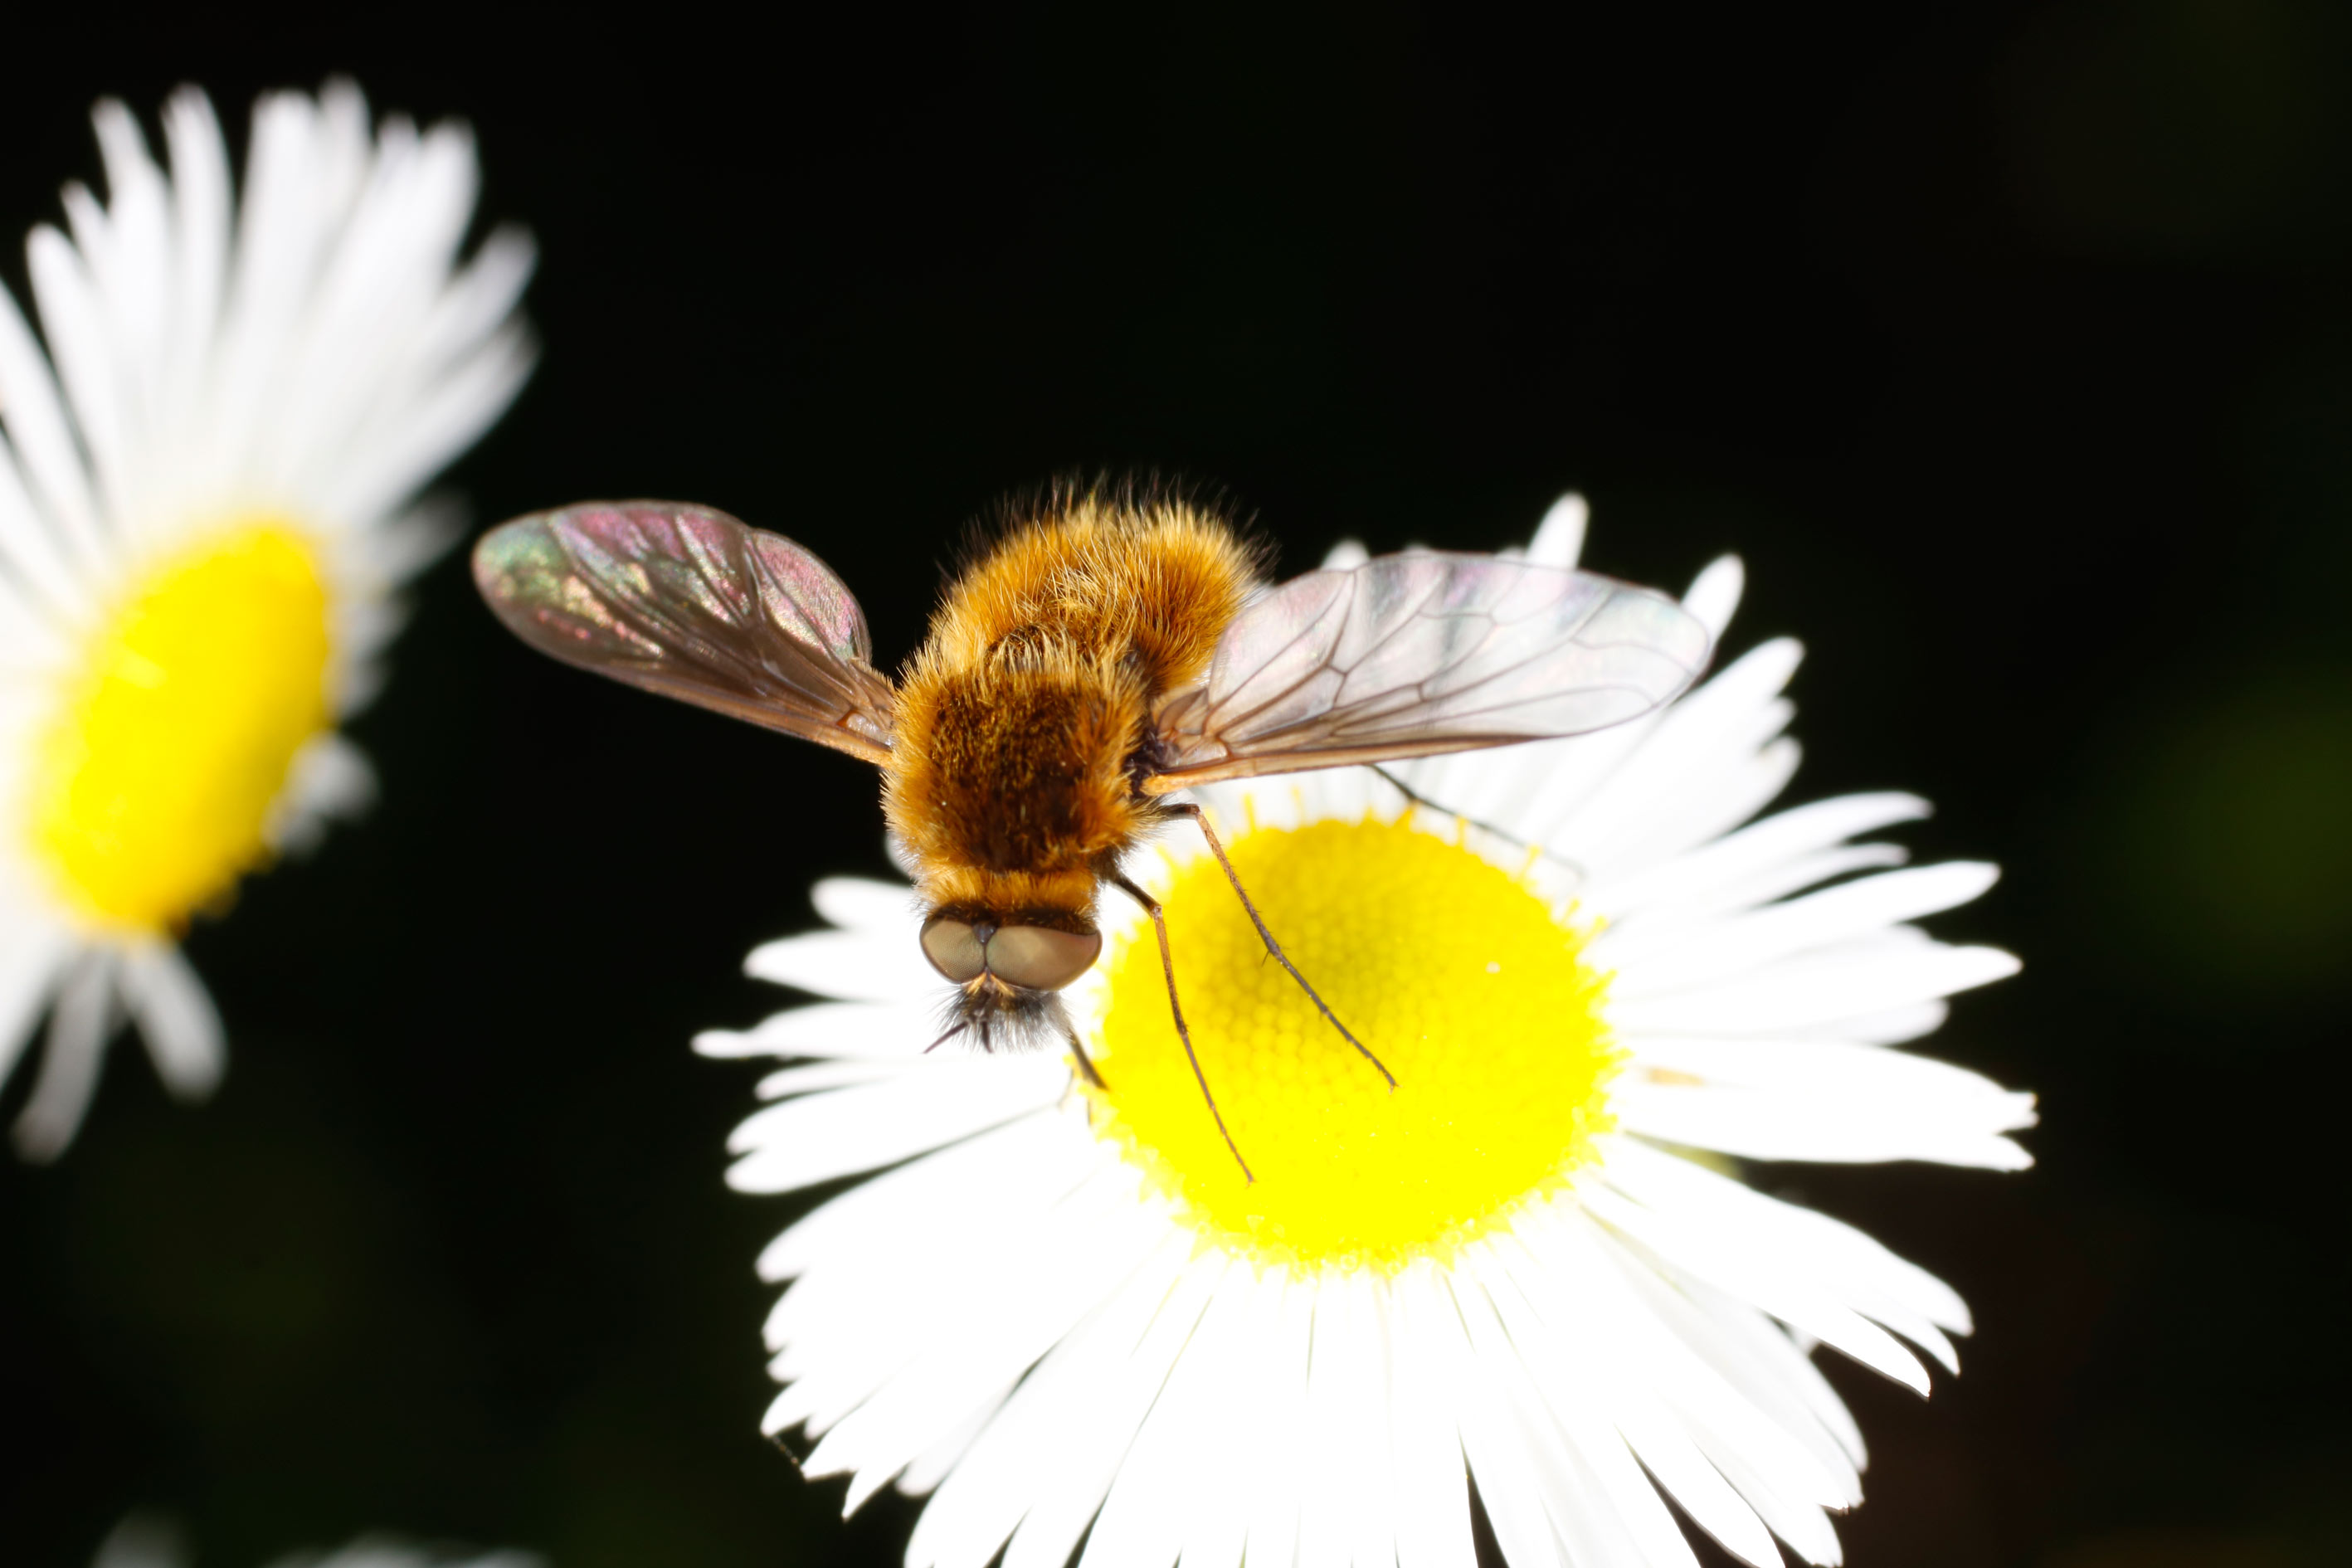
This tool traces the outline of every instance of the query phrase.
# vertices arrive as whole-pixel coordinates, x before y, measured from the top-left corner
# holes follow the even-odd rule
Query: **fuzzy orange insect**
[[[1642,588],[1499,556],[1414,551],[1265,585],[1253,551],[1226,521],[1172,495],[1063,488],[1020,513],[949,589],[926,640],[895,684],[876,670],[862,613],[844,585],[808,551],[706,508],[663,502],[586,504],[509,521],[482,539],[473,557],[477,584],[499,618],[532,647],[577,666],[863,756],[883,769],[885,816],[911,858],[929,912],[920,939],[929,963],[956,987],[954,1036],[970,1030],[983,1047],[1060,1037],[1089,1078],[1101,1081],[1057,994],[1100,954],[1094,905],[1106,883],[1137,900],[1154,921],[1179,1039],[1192,1056],[1160,906],[1122,871],[1123,858],[1157,826],[1189,816],[1226,860],[1199,806],[1169,795],[1215,780],[1381,761],[1584,732],[1646,713],[1684,689],[1706,662],[1709,634],[1673,600]],[[1389,1076],[1297,973],[1235,879],[1233,884],[1266,945],[1343,1037]],[[1225,1128],[1195,1057],[1192,1068],[1221,1131]]]

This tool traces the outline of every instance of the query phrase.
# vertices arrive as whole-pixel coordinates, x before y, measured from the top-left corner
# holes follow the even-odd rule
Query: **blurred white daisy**
[[[394,1538],[365,1536],[332,1552],[298,1552],[278,1559],[272,1568],[543,1568],[542,1560],[532,1554],[509,1551],[483,1553],[465,1549],[421,1546]],[[190,1559],[179,1531],[168,1523],[145,1515],[134,1515],[115,1529],[100,1548],[91,1568],[186,1568]]]
[[[1996,874],[1979,863],[1897,869],[1901,850],[1855,839],[1927,809],[1909,795],[1848,795],[1751,822],[1797,765],[1783,689],[1800,651],[1773,640],[1649,720],[1590,737],[1433,759],[1402,770],[1412,791],[1497,831],[1420,808],[1364,769],[1204,789],[1243,879],[1294,959],[1400,1080],[1393,1095],[1270,963],[1213,861],[1178,833],[1129,868],[1167,904],[1179,979],[1210,1084],[1258,1179],[1244,1183],[1178,1050],[1149,925],[1107,899],[1105,960],[1066,995],[1109,1088],[1083,1088],[1063,1059],[930,1054],[938,999],[908,888],[856,879],[819,883],[814,899],[835,929],[764,945],[751,973],[835,999],[698,1041],[708,1055],[789,1058],[732,1142],[734,1186],[774,1194],[892,1166],[821,1205],[766,1249],[761,1274],[792,1285],[771,1315],[772,1434],[805,1428],[811,1475],[846,1475],[851,1510],[887,1484],[930,1498],[907,1551],[910,1568],[1058,1568],[1083,1540],[1088,1568],[1392,1562],[1406,1568],[1472,1563],[1471,1481],[1510,1563],[1680,1568],[1696,1560],[1664,1499],[1745,1562],[1840,1561],[1830,1515],[1859,1502],[1863,1438],[1807,1352],[1816,1341],[1923,1393],[1969,1320],[1952,1289],[1845,1225],[1743,1185],[1727,1160],[1923,1161],[2019,1170],[2033,1101],[1966,1070],[1890,1047],[1937,1028],[1948,994],[2013,973],[2008,953],[1937,942],[1908,922],[1977,898]],[[1704,572],[1685,601],[1719,637],[1741,589],[1729,559]],[[1574,497],[1547,518],[1529,555],[1572,565],[1585,521]]]
[[[317,838],[326,819],[365,804],[372,774],[335,726],[374,692],[401,611],[390,595],[454,536],[453,519],[410,503],[420,486],[492,424],[527,376],[533,353],[514,308],[533,264],[528,238],[505,229],[461,258],[478,185],[473,142],[464,127],[371,120],[358,89],[338,82],[317,97],[274,93],[257,103],[241,200],[232,194],[228,152],[208,100],[184,89],[162,114],[170,173],[158,166],[132,114],[112,100],[94,111],[109,198],[66,187],[67,232],[37,226],[26,248],[45,348],[0,289],[0,1082],[49,1016],[41,1071],[14,1132],[26,1157],[52,1157],[71,1140],[95,1089],[107,1040],[127,1016],[175,1094],[203,1095],[223,1069],[222,1025],[174,942],[194,915],[225,908],[241,877]]]

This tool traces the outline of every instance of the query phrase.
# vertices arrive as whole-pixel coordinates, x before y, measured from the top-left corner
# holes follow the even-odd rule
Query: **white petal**
[[[121,473],[129,432],[128,388],[121,384],[108,317],[82,255],[58,230],[44,224],[33,230],[26,246],[28,271],[49,354],[96,475],[85,475],[78,458],[68,464],[77,493],[70,501],[61,500],[51,485],[65,482],[62,471],[56,481],[45,468],[38,473],[44,491],[59,512],[69,517],[79,508],[98,514],[101,500],[120,503]],[[69,189],[68,199],[79,194],[87,204],[87,194]],[[100,549],[107,542],[101,534],[95,536]],[[96,495],[86,488],[96,479]]]
[[[0,289],[0,416],[16,460],[17,472],[35,508],[49,527],[63,562],[79,575],[96,572],[104,555],[87,471],[68,425],[61,397],[47,363],[12,297]]]
[[[1673,1289],[1640,1269],[1654,1292],[1653,1310],[1682,1318],[1685,1333],[1705,1335],[1728,1373],[1753,1380],[1742,1385],[1761,1402],[1797,1392],[1826,1419],[1850,1429],[1853,1422],[1818,1372],[1780,1329],[1749,1309],[1693,1280]],[[1840,1498],[1822,1499],[1776,1473],[1772,1460],[1786,1457],[1786,1443],[1769,1448],[1734,1447],[1703,1426],[1692,1429],[1705,1454],[1773,1531],[1809,1562],[1831,1565],[1842,1561],[1842,1549],[1824,1509],[1847,1510],[1862,1500],[1858,1476]],[[1786,1386],[1779,1390],[1757,1374],[1772,1362],[1762,1358],[1777,1358]],[[1782,1412],[1790,1432],[1812,1435],[1810,1426],[1799,1426],[1806,1411],[1801,1406]],[[1859,1465],[1860,1438],[1853,1434],[1851,1450]]]
[[[413,505],[352,541],[353,554],[364,563],[372,588],[380,593],[402,585],[443,556],[466,533],[467,515],[463,507],[447,496],[426,495]]]
[[[1482,1302],[1451,1280],[1451,1324],[1443,1317],[1421,1321],[1421,1330],[1444,1352],[1456,1384],[1456,1420],[1461,1423],[1463,1448],[1504,1560],[1518,1568],[1547,1563],[1574,1563],[1562,1553],[1545,1501],[1557,1485],[1557,1465],[1546,1466],[1538,1455],[1552,1442],[1529,1419],[1521,1380],[1486,1353],[1469,1320],[1483,1318]]]
[[[206,418],[207,367],[216,344],[232,221],[228,153],[211,105],[201,90],[187,87],[173,94],[163,115],[170,152],[174,252],[170,333],[161,384],[157,424],[176,444],[196,440]]]
[[[1058,1062],[939,1058],[884,1083],[808,1095],[761,1110],[737,1128],[728,1142],[730,1152],[744,1155],[728,1171],[729,1184],[743,1192],[782,1192],[888,1164],[1017,1118],[1049,1109],[1067,1088],[1067,1069]]]
[[[837,877],[820,879],[810,889],[811,901],[819,916],[833,925],[850,931],[884,935],[895,941],[909,941],[919,930],[921,915],[915,890],[908,886],[860,878]]]
[[[755,1097],[764,1101],[813,1091],[889,1080],[906,1069],[898,1061],[850,1058],[784,1068],[763,1077],[755,1087]]]
[[[1629,1036],[1743,1034],[1816,1028],[1843,1019],[1941,997],[2010,976],[2020,968],[2014,956],[1992,948],[1921,943],[1905,952],[1860,944],[1782,962],[1759,973],[1667,995],[1610,1004],[1612,1026]]]
[[[1894,1045],[1918,1039],[1939,1029],[1949,1016],[1949,1005],[1941,1000],[1914,1003],[1846,1017],[1802,1032],[1801,1037],[1826,1037],[1862,1044]]]
[[[1580,555],[1591,509],[1582,495],[1570,491],[1559,498],[1547,511],[1528,547],[1527,558],[1531,564],[1566,571],[1574,569]]]
[[[1651,1371],[1641,1352],[1641,1323],[1613,1319],[1561,1285],[1534,1255],[1496,1247],[1494,1264],[1479,1271],[1503,1322],[1556,1414],[1565,1421],[1589,1411],[1605,1417],[1667,1491],[1712,1536],[1755,1568],[1773,1568],[1779,1559],[1768,1529],[1698,1450],[1672,1414],[1645,1385]],[[1585,1447],[1600,1441],[1588,1433]]]
[[[167,1521],[135,1513],[120,1522],[101,1544],[91,1568],[181,1568],[190,1558],[181,1531]]]
[[[1167,1233],[1158,1226],[1137,1223],[1131,1206],[1111,1193],[1081,1189],[1030,1231],[1008,1237],[996,1261],[1002,1272],[992,1290],[965,1298],[951,1312],[933,1302],[936,1332],[918,1343],[919,1354],[824,1435],[806,1463],[810,1475],[853,1474],[845,1512],[969,1421],[973,1411],[1001,1403],[1026,1371],[1064,1338],[1129,1275],[1144,1267]]]
[[[1779,695],[1801,658],[1799,645],[1784,637],[1757,647],[1663,713],[1632,752],[1588,798],[1537,807],[1528,835],[1591,869],[1597,883],[1614,871],[1685,851],[1737,826],[1778,791],[1796,764],[1792,746],[1774,739],[1785,726],[1792,710]]]
[[[898,1001],[919,988],[936,991],[940,984],[920,956],[919,947],[912,941],[900,944],[877,944],[866,934],[854,931],[821,931],[771,942],[754,949],[745,961],[745,972],[753,977],[799,988],[818,995],[874,1002]]]
[[[1963,904],[1981,895],[1998,878],[1997,868],[1985,863],[1953,862],[1864,878],[1683,932],[1663,951],[1643,951],[1637,960],[1604,935],[1594,943],[1592,962],[1619,973],[1610,994],[1618,1001],[1664,994],[1757,972],[1781,960]]]
[[[933,1010],[923,1005],[884,1005],[866,1002],[814,1004],[773,1015],[750,1031],[709,1030],[696,1036],[693,1045],[698,1053],[709,1057],[848,1058],[903,1062],[921,1053],[925,1044],[940,1032]]]
[[[1850,1507],[1860,1500],[1861,1439],[1850,1415],[1790,1335],[1753,1306],[1692,1278],[1669,1279],[1622,1239],[1580,1213],[1531,1249],[1546,1259],[1577,1258],[1577,1279],[1613,1304],[1620,1325],[1640,1344],[1652,1386],[1707,1458],[1783,1540],[1797,1540],[1776,1513],[1772,1499],[1790,1500],[1809,1509]]]
[[[1181,1563],[1195,1568],[1238,1568],[1252,1551],[1258,1560],[1294,1562],[1304,1568],[1346,1544],[1320,1524],[1314,1485],[1320,1435],[1308,1373],[1323,1337],[1319,1317],[1323,1282],[1303,1279],[1287,1269],[1275,1269],[1263,1278],[1261,1317],[1244,1331],[1249,1349],[1227,1366],[1226,1409],[1246,1405],[1252,1415],[1199,1472],[1195,1495],[1211,1500],[1180,1523]]]
[[[1435,1383],[1449,1393],[1465,1460],[1506,1561],[1516,1568],[1539,1568],[1563,1560],[1544,1510],[1543,1489],[1529,1453],[1530,1441],[1496,1386],[1508,1379],[1490,1375],[1468,1337],[1457,1288],[1448,1277],[1439,1299],[1426,1301],[1400,1291],[1405,1333],[1420,1351]]]
[[[1094,1168],[1083,1146],[1072,1149],[1059,1130],[1042,1121],[1024,1121],[981,1134],[870,1178],[829,1199],[778,1236],[760,1255],[758,1276],[772,1283],[794,1278],[831,1259],[835,1270],[889,1266],[887,1257],[856,1246],[862,1235],[908,1232],[949,1236],[959,1247],[994,1234],[988,1220],[1018,1205],[1055,1203]],[[809,1297],[789,1293],[778,1302],[777,1315],[803,1315]],[[771,1347],[779,1343],[772,1319]]]
[[[190,1100],[206,1098],[217,1085],[226,1063],[225,1030],[208,992],[175,945],[158,942],[126,949],[121,961],[121,996],[144,1039],[162,1079],[175,1097]]]
[[[1526,1418],[1533,1425],[1531,1447],[1538,1458],[1552,1455],[1558,1472],[1546,1506],[1565,1537],[1580,1526],[1602,1526],[1601,1519],[1564,1519],[1561,1492],[1571,1488],[1593,1499],[1614,1520],[1615,1551],[1630,1549],[1639,1560],[1664,1568],[1696,1568],[1696,1559],[1653,1485],[1641,1472],[1618,1435],[1598,1417],[1605,1407],[1606,1391],[1586,1368],[1573,1365],[1551,1337],[1543,1334],[1490,1248],[1471,1248],[1456,1270],[1479,1282],[1475,1297],[1458,1291],[1479,1354],[1527,1400]]]
[[[316,258],[342,204],[337,174],[313,134],[315,109],[298,94],[267,94],[255,107],[216,359],[208,380],[207,438],[201,443],[199,482],[226,489],[254,450],[271,403],[271,389],[282,374],[281,358],[309,295]]]
[[[1638,964],[1649,954],[1674,951],[1695,938],[1704,938],[1724,928],[1728,918],[1740,916],[1818,884],[1864,870],[1890,868],[1906,863],[1908,852],[1891,843],[1839,846],[1782,862],[1740,879],[1719,883],[1698,895],[1664,905],[1654,905],[1626,917],[1614,917],[1602,910],[1610,893],[1601,892],[1591,907],[1605,921],[1606,963],[1612,966]]]
[[[4,630],[12,643],[22,639],[63,654],[72,644],[62,634],[67,625],[86,617],[94,601],[82,574],[83,568],[70,557],[67,545],[26,489],[14,451],[5,438],[0,438],[0,569],[16,580],[0,583],[12,612]],[[0,308],[5,308],[5,290],[0,290]]]
[[[1019,1527],[1021,1535],[1007,1558],[1064,1564],[1222,1277],[1222,1266],[1187,1267],[1181,1239],[1172,1236],[1157,1268],[1139,1269],[1045,1357],[975,1443],[964,1464],[949,1477],[918,1522],[906,1552],[909,1568],[983,1568]]]
[[[1182,1550],[1210,1487],[1237,1485],[1239,1478],[1226,1474],[1228,1454],[1208,1438],[1280,1358],[1276,1333],[1284,1280],[1277,1275],[1256,1276],[1235,1270],[1212,1299],[1191,1341],[1176,1363],[1109,1489],[1079,1562],[1079,1568],[1165,1568]]]
[[[74,945],[61,930],[45,923],[20,925],[0,931],[0,1084],[5,1083],[32,1037],[41,1015],[48,1005],[63,969],[71,960]]]
[[[1270,1352],[1250,1397],[1251,1415],[1234,1456],[1244,1481],[1233,1489],[1246,1523],[1242,1559],[1246,1563],[1298,1563],[1311,1500],[1305,1495],[1303,1469],[1311,1459],[1309,1373],[1319,1336],[1316,1285],[1286,1271]]]
[[[89,950],[67,973],[58,989],[39,1071],[33,1092],[12,1131],[18,1154],[27,1161],[44,1163],[58,1157],[73,1140],[95,1091],[107,1044],[117,1024],[114,955],[103,950]]]
[[[1345,1568],[1351,1563],[1380,1562],[1393,1558],[1398,1522],[1390,1433],[1396,1416],[1391,1399],[1389,1360],[1376,1305],[1373,1276],[1351,1271],[1292,1283],[1286,1305],[1307,1321],[1300,1341],[1305,1361],[1307,1430],[1276,1448],[1295,1455],[1304,1469],[1297,1556],[1300,1568]],[[1269,1467],[1260,1459],[1250,1469],[1261,1473]]]
[[[1693,851],[1612,878],[1591,892],[1593,905],[1617,921],[1643,918],[1661,909],[1709,914],[1759,900],[1741,898],[1737,890],[1763,879],[1773,879],[1783,867],[1808,862],[1820,852],[1881,827],[1928,816],[1928,804],[1916,796],[1893,792],[1838,797],[1780,812]],[[1810,884],[1797,881],[1763,896],[1773,897]]]
[[[353,819],[372,807],[380,793],[374,768],[362,751],[337,731],[328,731],[313,738],[296,753],[278,799],[273,805],[265,837],[279,851],[301,856],[316,849],[330,821]]]
[[[950,1194],[918,1221],[924,1242],[919,1249],[861,1258],[835,1251],[811,1261],[770,1312],[763,1332],[772,1348],[770,1373],[789,1387],[775,1417],[821,1435],[865,1402],[918,1356],[956,1329],[955,1313],[941,1313],[941,1303],[962,1300],[969,1278],[998,1271],[1003,1256],[1019,1248],[1053,1250],[1066,1247],[1075,1216],[1099,1215],[1114,1197],[1134,1197],[1133,1179],[1088,1190],[1088,1178],[1102,1174],[1102,1152],[1061,1142],[1053,1149],[1034,1133],[1017,1144],[1001,1138],[997,1153],[1014,1152],[1022,1158],[1003,1184],[1008,1200],[1024,1205],[1011,1222],[984,1228],[987,1214],[962,1194]],[[1001,1160],[951,1163],[959,1169],[984,1169]],[[1165,1231],[1164,1221],[1145,1217],[1157,1235]]]
[[[2032,1164],[2031,1156],[2002,1134],[2034,1125],[2033,1096],[2009,1090],[1967,1069],[1875,1046],[1832,1042],[1642,1037],[1638,1060],[1611,1088],[1611,1108],[1625,1130],[1675,1143],[1715,1149],[1749,1158],[1848,1162],[1917,1159],[2015,1171]]]
[[[1666,1214],[1736,1242],[1727,1251],[1755,1249],[1807,1272],[1812,1283],[1860,1311],[1932,1348],[1937,1342],[1908,1320],[1966,1333],[1970,1321],[1963,1300],[1939,1279],[1897,1257],[1860,1231],[1814,1211],[1787,1204],[1685,1159],[1623,1140],[1612,1140],[1606,1158],[1608,1184],[1643,1205],[1653,1215]]]
[[[1844,1507],[1860,1499],[1859,1479],[1836,1435],[1788,1382],[1789,1341],[1751,1309],[1743,1308],[1767,1340],[1763,1348],[1732,1342],[1680,1291],[1573,1208],[1550,1205],[1515,1227],[1512,1239],[1526,1246],[1529,1264],[1513,1274],[1532,1302],[1555,1324],[1576,1324],[1563,1348],[1590,1347],[1580,1358],[1607,1388],[1611,1416],[1706,1529],[1741,1550],[1754,1550],[1757,1537],[1736,1506],[1706,1481],[1692,1448],[1766,1524],[1778,1528],[1765,1494],[1805,1500],[1810,1506]],[[1819,1379],[1800,1359],[1803,1376]],[[1849,1427],[1841,1406],[1834,1417]]]
[[[1392,1442],[1394,1449],[1399,1524],[1395,1555],[1400,1568],[1473,1568],[1475,1561],[1464,1451],[1454,1413],[1458,1392],[1446,1374],[1450,1363],[1415,1331],[1419,1323],[1442,1311],[1450,1311],[1433,1267],[1424,1262],[1401,1272],[1382,1296],[1394,1390]]]
[[[924,1496],[934,1490],[945,1478],[960,1463],[981,1434],[999,1413],[1013,1391],[1010,1385],[985,1403],[919,1456],[897,1478],[897,1489],[908,1496]]]
[[[318,492],[321,457],[346,472],[362,444],[353,437],[368,429],[367,447],[380,450],[399,424],[384,417],[386,387],[402,395],[388,406],[413,408],[436,364],[416,363],[430,349],[418,336],[434,295],[448,274],[475,194],[471,137],[445,125],[420,139],[404,120],[386,122],[347,216],[322,238],[300,335],[291,340],[281,376],[281,406],[268,437],[280,454],[275,470],[299,490]],[[330,504],[331,513],[389,510]]]
[[[510,314],[531,266],[530,245],[518,232],[500,230],[463,267],[457,254],[479,184],[470,134],[449,124],[423,134],[396,116],[370,137],[365,103],[348,84],[331,84],[316,103],[295,94],[270,95],[256,106],[246,193],[224,285],[198,279],[187,308],[191,340],[217,345],[192,395],[188,459],[194,489],[282,497],[313,526],[328,532],[372,523],[396,510],[430,474],[473,440],[508,403],[532,363],[529,339]],[[207,167],[216,135],[199,100],[173,121],[174,169]],[[185,241],[209,271],[220,235],[209,172],[199,176]],[[406,574],[380,576],[376,592]]]
[[[1930,1388],[1926,1369],[1891,1336],[1835,1299],[1790,1263],[1718,1226],[1634,1203],[1596,1182],[1579,1184],[1579,1198],[1590,1213],[1659,1260],[1662,1271],[1706,1281],[1818,1338],[1866,1366],[1926,1395]]]
[[[398,507],[431,476],[476,442],[506,409],[535,367],[538,351],[529,331],[518,323],[501,328],[464,361],[450,367],[417,391],[398,424],[370,429],[366,448],[352,451],[350,460],[321,477],[317,493],[322,510],[370,516]]]
[[[1744,567],[1738,556],[1727,554],[1715,560],[1697,575],[1683,597],[1684,607],[1702,622],[1717,640],[1721,639],[1738,606],[1744,589]]]

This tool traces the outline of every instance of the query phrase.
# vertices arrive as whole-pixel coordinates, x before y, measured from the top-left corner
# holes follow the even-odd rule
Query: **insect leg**
[[[1147,912],[1154,923],[1176,1031],[1217,1127],[1244,1173],[1246,1182],[1254,1184],[1255,1177],[1223,1118],[1195,1053],[1181,1010],[1172,970],[1172,958],[1161,904],[1123,874],[1114,872],[1106,879],[1138,902]]]
[[[1064,1008],[1056,1001],[1050,1010],[1050,1016],[1076,1057],[1079,1067],[1087,1079],[1098,1089],[1108,1089],[1107,1084],[1087,1051],[1080,1037]]]
[[[1270,954],[1291,975],[1335,1030],[1382,1075],[1393,1091],[1398,1081],[1378,1057],[1348,1029],[1282,950],[1244,888],[1212,828],[1202,807],[1193,804],[1177,804],[1165,807],[1172,814],[1185,816],[1195,821]]]
[[[1408,802],[1444,816],[1456,818],[1483,832],[1521,849],[1529,849],[1567,868],[1581,879],[1588,875],[1583,866],[1549,849],[1507,832],[1481,820],[1468,817],[1418,793],[1396,775],[1379,764],[1366,764],[1369,769],[1405,797]]]

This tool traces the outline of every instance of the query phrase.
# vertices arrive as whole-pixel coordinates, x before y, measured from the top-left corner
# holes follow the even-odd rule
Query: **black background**
[[[1938,931],[2020,951],[2025,974],[1967,1001],[1930,1049],[2044,1095],[2032,1173],[1763,1168],[1760,1183],[1857,1221],[1959,1286],[1979,1314],[1965,1374],[1927,1403],[1834,1365],[1874,1443],[1869,1504],[1843,1526],[1852,1563],[2278,1568],[2350,1556],[2341,1049],[2352,920],[2352,17],[2319,0],[2067,0],[2038,6],[1582,8],[1538,32],[1443,8],[1108,20],[1092,5],[731,27],[670,5],[616,20],[345,6],[280,16],[101,12],[47,29],[13,17],[0,118],[0,226],[55,218],[58,183],[99,173],[85,110],[110,92],[149,115],[183,79],[210,88],[238,145],[254,92],[353,72],[379,107],[472,121],[487,167],[484,215],[536,232],[543,363],[509,418],[447,478],[480,521],[589,495],[688,496],[789,532],[829,558],[866,600],[886,659],[912,647],[963,521],[1009,489],[1064,471],[1151,467],[1223,484],[1300,567],[1339,536],[1488,549],[1522,537],[1561,489],[1591,495],[1596,567],[1673,586],[1727,548],[1751,567],[1733,645],[1801,634],[1799,800],[1854,788],[1917,788],[1941,810],[1906,837],[1922,854],[1997,858],[2008,879]],[[9,1561],[73,1565],[134,1504],[181,1517],[210,1568],[376,1527],[541,1548],[560,1566],[896,1563],[912,1508],[887,1497],[853,1522],[764,1443],[756,1248],[798,1209],[722,1188],[724,1135],[751,1108],[754,1068],[692,1058],[696,1027],[751,1022],[785,998],[740,976],[749,946],[808,923],[812,877],[885,869],[871,774],[856,763],[570,674],[525,654],[478,609],[454,558],[423,581],[388,695],[352,726],[385,784],[373,816],[261,880],[188,944],[232,1026],[232,1072],[208,1109],[170,1106],[137,1049],[119,1049],[81,1141],[55,1169],[0,1169],[0,1504]]]

